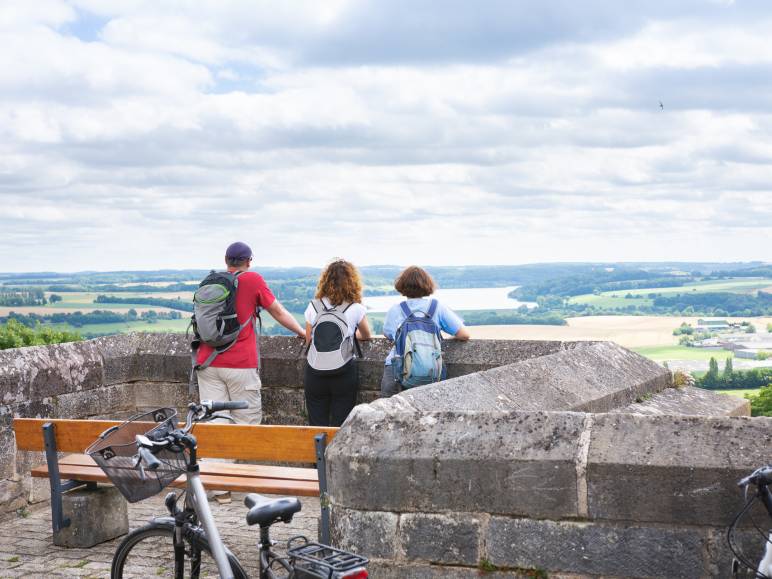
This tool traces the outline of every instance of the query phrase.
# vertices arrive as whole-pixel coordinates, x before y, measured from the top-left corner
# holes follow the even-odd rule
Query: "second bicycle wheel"
[[[128,534],[118,547],[113,559],[110,579],[159,577],[164,578],[175,578],[173,541],[174,522],[171,518],[154,521]],[[201,531],[190,531],[186,543],[186,552],[182,577],[194,579],[201,577],[218,577],[219,573],[207,541]],[[235,557],[229,553],[231,568],[236,579],[247,579],[247,575]],[[198,566],[196,562],[196,554],[200,554]]]

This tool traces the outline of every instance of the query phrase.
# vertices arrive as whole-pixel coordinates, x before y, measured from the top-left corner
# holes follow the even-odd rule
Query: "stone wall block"
[[[12,424],[13,416],[7,407],[0,406],[0,479],[9,479],[15,477],[15,457],[16,453],[15,438],[12,428]]]
[[[589,523],[560,522],[492,517],[486,538],[488,557],[493,564],[500,567],[539,568],[548,572],[550,576],[560,572],[596,576],[655,578],[671,577],[686,578],[698,578],[706,576],[703,554],[706,538],[697,530],[686,528],[668,528],[627,525],[614,526]]]
[[[447,339],[442,346],[444,351],[443,358],[448,365],[469,365],[482,368],[491,368],[549,355],[571,348],[578,344],[584,346],[592,343],[588,342],[568,342],[537,340],[474,340],[467,342],[461,342]]]
[[[334,506],[331,510],[331,534],[332,544],[340,548],[354,552],[369,558],[394,559],[398,557],[397,542],[398,515],[394,513],[370,511],[360,511]]]
[[[429,514],[417,513],[401,515],[398,536],[406,559],[448,565],[466,565],[475,566],[480,559],[479,547],[482,524],[479,517],[469,513]]]
[[[139,374],[137,351],[146,334],[142,333],[130,333],[103,337],[92,340],[97,346],[103,358],[104,374],[104,384],[108,385],[128,382],[142,378]]]
[[[264,336],[261,340],[261,378],[264,388],[278,387],[285,388],[297,388],[302,389],[305,362],[304,353],[304,342],[294,337],[272,336],[268,337]]]
[[[23,348],[0,351],[0,404],[11,404],[24,400],[31,400],[55,396],[63,393],[97,388],[103,381],[103,369],[101,355],[96,344],[90,341]]]
[[[397,396],[406,400],[416,410],[429,412],[437,410],[462,412],[468,410],[502,412],[511,410],[520,409],[520,403],[511,399],[492,383],[487,374],[482,372],[421,387],[412,388],[402,392]]]
[[[360,391],[362,390],[379,393],[384,370],[384,359],[369,360],[367,359],[361,359],[356,361],[358,374]]]
[[[514,570],[490,571],[484,571],[477,567],[470,567],[422,564],[413,562],[407,563],[396,563],[389,561],[382,561],[376,560],[371,562],[368,568],[371,577],[381,579],[467,579],[479,577],[486,579],[533,579],[533,573],[521,572]],[[549,576],[553,579],[583,579],[578,577],[559,576],[561,577]]]
[[[374,405],[356,407],[327,450],[329,478],[333,504],[365,510],[404,512],[436,512],[440,511],[491,512],[542,517],[577,516],[577,485],[575,459],[580,432],[583,427],[583,415],[568,413],[391,413],[372,409]]]
[[[611,411],[615,413],[629,413],[645,415],[674,415],[711,416],[750,416],[750,402],[737,396],[727,395],[712,391],[688,386],[679,388],[667,388],[649,397],[645,397],[634,403]]]
[[[133,396],[131,405],[136,412],[150,411],[157,408],[168,407],[182,409],[186,408],[187,404],[192,401],[188,393],[188,384],[176,382],[154,382],[140,381],[125,386],[125,391]]]
[[[63,394],[51,400],[53,412],[47,415],[56,418],[88,418],[96,416],[111,415],[117,411],[129,411],[135,409],[135,403],[132,384],[127,384],[109,386],[91,390]]]
[[[307,424],[307,414],[305,408],[305,400],[303,391],[295,388],[285,388],[273,387],[267,388],[264,386],[261,391],[261,395],[263,414],[263,424],[292,424],[303,425]]]
[[[737,481],[759,466],[769,464],[769,449],[772,442],[772,418],[715,418],[668,416],[644,416],[629,414],[596,415],[592,430],[587,470],[589,511],[593,519],[721,526],[729,525],[741,501],[741,492],[736,485]]]

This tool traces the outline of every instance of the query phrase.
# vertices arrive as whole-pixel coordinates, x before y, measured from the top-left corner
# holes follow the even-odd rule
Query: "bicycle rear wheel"
[[[118,547],[114,556],[111,569],[111,579],[156,577],[175,578],[173,537],[175,525],[172,518],[156,520],[128,534]],[[186,533],[186,552],[182,577],[194,579],[201,577],[219,577],[218,570],[207,540],[201,530],[191,530]],[[247,579],[247,575],[236,558],[229,552],[227,553],[235,579]],[[198,557],[199,563],[195,564]]]

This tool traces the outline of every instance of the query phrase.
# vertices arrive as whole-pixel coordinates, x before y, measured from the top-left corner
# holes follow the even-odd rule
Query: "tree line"
[[[36,306],[46,305],[48,302],[42,289],[32,288],[30,289],[6,290],[0,291],[0,306],[9,307]]]
[[[732,358],[727,358],[725,362],[723,372],[719,370],[719,364],[715,357],[711,357],[709,363],[709,369],[705,374],[697,379],[698,386],[707,389],[719,390],[732,389],[753,389],[772,384],[772,368],[768,367],[762,368],[755,368],[747,370],[734,370]]]
[[[0,318],[0,322],[13,320],[29,328],[33,328],[42,324],[68,324],[76,328],[91,324],[125,323],[139,321],[153,323],[159,320],[170,320],[181,319],[182,315],[178,311],[164,312],[159,312],[152,310],[140,313],[132,308],[125,313],[103,310],[96,310],[86,313],[78,311],[70,313],[36,314],[20,314],[12,311],[5,318]]]

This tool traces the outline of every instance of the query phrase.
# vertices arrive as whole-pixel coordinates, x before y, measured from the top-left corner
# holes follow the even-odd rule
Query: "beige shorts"
[[[197,371],[200,400],[230,401],[235,400],[245,400],[249,405],[249,409],[229,411],[236,423],[247,424],[260,424],[262,417],[261,390],[261,382],[257,369],[211,367]],[[217,422],[230,422],[223,420]]]

